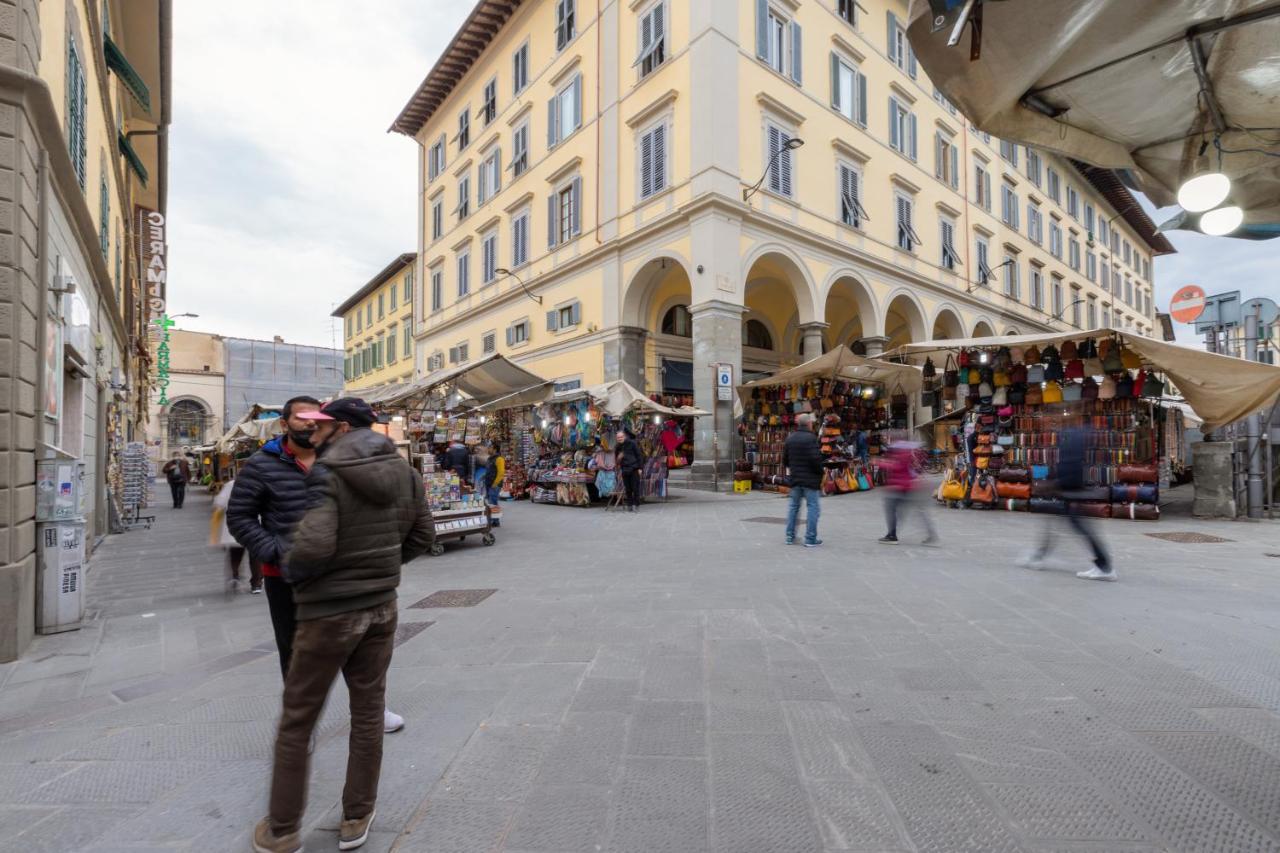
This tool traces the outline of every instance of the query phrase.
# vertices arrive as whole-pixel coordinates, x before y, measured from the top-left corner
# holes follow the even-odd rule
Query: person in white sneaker
[[[1076,502],[1073,498],[1085,485],[1087,431],[1080,427],[1068,427],[1059,433],[1056,485],[1058,493],[1065,502],[1067,523],[1077,535],[1086,540],[1093,553],[1094,563],[1091,568],[1076,573],[1077,578],[1102,581],[1114,581],[1117,577],[1102,541],[1085,519],[1073,510]],[[1054,529],[1057,523],[1051,514],[1046,520],[1038,547],[1019,562],[1024,568],[1044,569],[1044,561],[1053,547]]]

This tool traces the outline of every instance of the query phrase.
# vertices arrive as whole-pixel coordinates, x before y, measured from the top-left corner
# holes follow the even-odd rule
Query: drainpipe
[[[38,212],[36,257],[37,265],[36,283],[37,287],[36,364],[37,368],[34,412],[35,420],[35,443],[38,450],[52,446],[45,441],[46,423],[44,402],[48,393],[45,361],[46,355],[49,302],[48,245],[49,218],[48,199],[48,151],[42,147],[39,152],[37,167],[37,194]]]

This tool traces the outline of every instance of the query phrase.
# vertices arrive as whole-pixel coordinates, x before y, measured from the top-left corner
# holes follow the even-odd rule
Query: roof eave
[[[368,282],[364,285],[332,312],[331,316],[337,318],[343,317],[345,313],[387,281],[392,275],[415,262],[417,256],[416,253],[402,253],[393,260]]]

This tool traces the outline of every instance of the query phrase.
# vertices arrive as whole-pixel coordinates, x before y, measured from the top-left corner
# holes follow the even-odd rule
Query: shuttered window
[[[990,267],[989,260],[989,246],[987,240],[982,237],[978,237],[975,242],[975,251],[978,279],[978,283],[985,286],[996,277]]]
[[[781,74],[788,74],[796,84],[802,83],[802,30],[797,22],[791,21],[769,5],[768,0],[756,0],[757,57]]]
[[[470,113],[469,108],[460,113],[458,120],[458,130],[455,136],[455,140],[460,151],[468,146],[470,141]]]
[[[518,268],[528,262],[529,255],[529,230],[530,214],[525,210],[512,219],[512,268]]]
[[[470,195],[469,190],[470,184],[469,175],[464,175],[459,178],[458,185],[458,200],[455,212],[459,220],[465,219],[470,213],[469,203]]]
[[[556,38],[557,50],[563,49],[574,37],[576,33],[575,24],[575,0],[557,0]]]
[[[529,125],[526,121],[513,131],[512,140],[512,161],[510,167],[514,177],[518,177],[527,170],[529,163]]]
[[[397,328],[393,325],[389,331],[386,341],[386,355],[388,363],[394,363],[397,359],[398,354],[397,343]]]
[[[1014,299],[1020,299],[1020,277],[1019,268],[1016,257],[1007,254],[1004,259],[1005,268],[1005,294]]]
[[[403,357],[408,358],[412,356],[412,345],[411,320],[404,320],[402,324],[403,332],[402,331],[403,343]]]
[[[482,354],[490,354],[496,351],[496,332],[487,332],[482,337]]]
[[[975,203],[989,213],[992,209],[992,198],[991,177],[990,173],[982,163],[975,163]]]
[[[437,269],[431,272],[431,311],[439,311],[443,306],[443,271]]]
[[[664,2],[659,2],[642,14],[639,21],[640,39],[640,47],[639,54],[634,64],[640,67],[640,77],[646,76],[663,63],[667,54],[665,16]]]
[[[661,192],[667,188],[667,136],[665,124],[658,124],[640,136],[640,198],[646,198]]]
[[[840,194],[839,201],[842,223],[854,227],[861,227],[862,223],[870,219],[861,201],[861,173],[853,167],[842,163],[838,167],[839,190]]]
[[[582,77],[579,73],[548,102],[548,148],[553,148],[574,132],[581,126],[582,106]]]
[[[914,79],[918,73],[916,58],[908,40],[904,23],[891,11],[887,13],[887,55],[892,62]]]
[[[935,140],[935,176],[953,188],[958,188],[958,165],[959,149],[950,136],[941,132],[937,132]]]
[[[501,149],[495,149],[481,164],[478,174],[477,199],[478,206],[483,205],[501,190]]]
[[[67,130],[68,148],[78,182],[82,190],[86,189],[87,175],[87,136],[86,127],[87,89],[85,71],[82,58],[73,38],[68,38],[67,74]]]
[[[483,93],[483,98],[482,113],[486,126],[492,123],[497,117],[498,112],[497,107],[497,80],[494,78],[486,84]]]
[[[494,231],[485,235],[482,239],[482,284],[488,284],[496,279],[498,247],[498,233]]]
[[[961,263],[959,254],[955,247],[954,237],[955,225],[953,221],[944,217],[939,220],[940,228],[941,265],[948,270],[955,270]]]
[[[519,94],[528,84],[528,44],[526,43],[516,50],[513,56],[513,94]]]
[[[548,199],[548,247],[561,245],[581,233],[581,199],[582,185],[581,178],[574,178],[570,183],[562,187]]]
[[[1042,270],[1033,264],[1030,269],[1030,286],[1031,306],[1038,310],[1043,310],[1043,275]]]
[[[1019,222],[1020,216],[1019,212],[1020,204],[1019,199],[1012,186],[1006,183],[1002,187],[1002,201],[1001,218],[1006,225],[1015,230],[1019,228]]]
[[[914,230],[913,223],[913,201],[904,194],[897,194],[895,198],[897,237],[897,246],[907,251],[912,251],[923,242]]]
[[[457,292],[459,299],[469,293],[469,252],[462,252],[457,257]]]
[[[917,159],[917,118],[897,97],[889,96],[889,112],[890,144],[892,148],[909,157],[913,161]]]
[[[785,146],[791,135],[774,124],[767,124],[767,148],[768,186],[770,191],[788,197],[792,196],[792,151]]]
[[[832,107],[846,118],[865,127],[867,123],[867,80],[863,74],[842,56],[833,52],[830,56],[831,72],[831,99]]]

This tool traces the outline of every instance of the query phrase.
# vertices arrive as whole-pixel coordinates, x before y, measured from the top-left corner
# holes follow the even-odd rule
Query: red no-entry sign
[[[1170,313],[1174,320],[1183,323],[1190,323],[1198,319],[1205,310],[1206,302],[1206,295],[1204,290],[1197,285],[1187,285],[1178,290],[1173,297],[1170,304]]]

